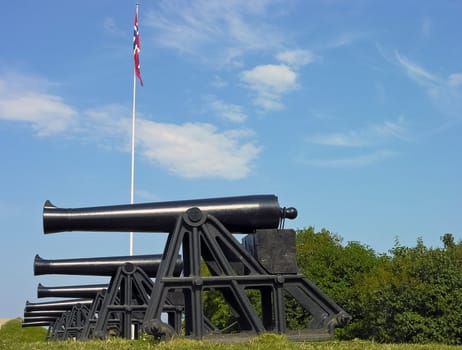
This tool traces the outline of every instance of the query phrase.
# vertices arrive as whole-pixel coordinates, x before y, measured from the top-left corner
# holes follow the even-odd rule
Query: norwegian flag
[[[141,77],[140,68],[139,56],[140,48],[140,39],[138,27],[138,13],[135,14],[134,23],[134,28],[133,45],[134,57],[135,73],[140,82],[141,86],[143,86],[143,81]]]

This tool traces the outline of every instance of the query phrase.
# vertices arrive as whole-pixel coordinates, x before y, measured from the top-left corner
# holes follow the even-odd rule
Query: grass
[[[0,350],[105,350],[198,350],[241,350],[245,349],[256,350],[457,350],[461,347],[437,344],[380,344],[368,341],[340,341],[318,342],[291,342],[283,335],[266,334],[253,338],[246,342],[237,344],[225,344],[209,343],[184,339],[178,339],[168,342],[154,343],[148,340],[141,340],[131,341],[123,339],[113,339],[102,341],[57,341],[49,342],[45,341],[46,330],[40,327],[28,328],[21,328],[21,319],[15,319],[5,324],[0,330]]]

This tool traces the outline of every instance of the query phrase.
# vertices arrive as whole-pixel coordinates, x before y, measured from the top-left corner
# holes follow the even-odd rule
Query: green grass
[[[135,350],[139,349],[148,350],[239,350],[247,349],[254,350],[415,350],[459,350],[461,347],[436,344],[424,344],[420,345],[406,344],[379,344],[367,341],[348,341],[310,342],[289,342],[285,336],[268,334],[259,336],[238,344],[221,344],[181,339],[177,339],[169,342],[153,343],[148,340],[140,340],[132,341],[121,339],[112,339],[104,341],[88,341],[84,342],[74,341],[57,341],[45,342],[46,330],[40,327],[30,328],[21,328],[21,319],[16,319],[5,324],[0,330],[0,350],[13,350]]]

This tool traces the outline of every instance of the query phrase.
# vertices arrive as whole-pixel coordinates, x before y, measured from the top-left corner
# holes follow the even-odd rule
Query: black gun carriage
[[[332,339],[334,328],[344,326],[352,317],[320,290],[305,276],[298,271],[295,253],[295,231],[284,227],[286,219],[296,219],[297,213],[295,208],[280,207],[276,195],[255,195],[247,196],[79,208],[59,208],[46,200],[43,213],[43,227],[46,234],[69,231],[116,232],[140,232],[167,233],[168,237],[162,254],[159,259],[155,275],[146,277],[152,283],[141,294],[150,294],[138,306],[143,305],[143,319],[126,317],[133,309],[133,305],[128,308],[119,304],[117,308],[125,310],[120,315],[126,318],[124,328],[133,323],[137,325],[136,336],[143,330],[157,336],[171,337],[180,335],[178,324],[182,322],[184,326],[181,335],[197,339],[229,337],[225,330],[219,330],[207,316],[204,307],[204,297],[211,291],[218,292],[229,306],[234,317],[233,332],[238,335],[253,335],[267,332],[286,333],[290,339],[303,340]],[[286,325],[286,298],[293,298],[309,315],[310,321],[306,329],[291,332]],[[173,309],[179,311],[165,323],[162,318],[163,312]],[[249,296],[249,290],[258,296],[261,309],[257,308]],[[101,304],[100,313],[117,304],[115,299],[105,304]],[[247,234],[242,243],[237,240],[236,234]],[[129,332],[121,332],[120,336],[134,336]],[[132,263],[133,269],[137,268],[145,274],[142,268]],[[84,274],[79,266],[74,272]],[[130,265],[124,264],[117,272]],[[108,311],[107,320],[113,318]],[[55,265],[57,271],[65,271]],[[180,269],[178,262],[182,255]],[[150,277],[156,277],[153,283]],[[97,329],[97,333],[106,329]]]

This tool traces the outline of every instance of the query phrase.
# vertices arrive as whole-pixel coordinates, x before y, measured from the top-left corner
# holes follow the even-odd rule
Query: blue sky
[[[296,229],[312,226],[319,230],[325,228],[342,236],[345,242],[358,241],[380,252],[387,252],[398,241],[411,247],[420,236],[427,246],[441,246],[440,237],[447,231],[462,239],[461,186],[462,76],[461,21],[462,5],[460,1],[269,1],[145,1],[140,5],[141,71],[145,86],[137,88],[137,125],[135,175],[135,203],[255,194],[277,194],[281,206],[296,206],[300,216],[288,225]],[[42,207],[47,198],[60,207],[79,207],[130,203],[130,145],[133,75],[132,33],[135,1],[90,1],[67,2],[26,0],[2,3],[0,27],[0,138],[2,167],[0,174],[1,274],[0,317],[20,317],[26,300],[36,301],[36,284],[59,285],[96,282],[91,277],[33,276],[32,264],[36,253],[47,259],[128,255],[129,237],[127,233],[63,233],[44,236],[42,226]],[[165,234],[135,234],[134,254],[162,253]]]

